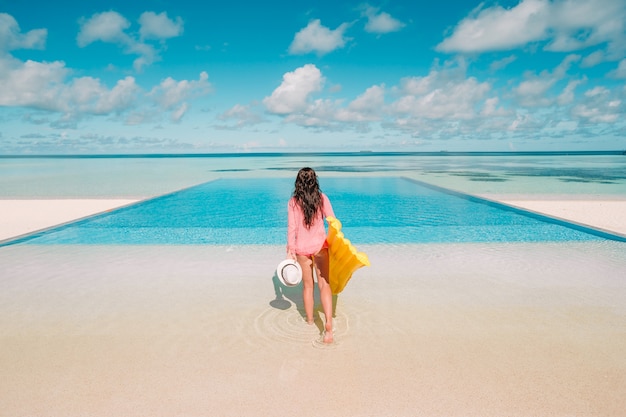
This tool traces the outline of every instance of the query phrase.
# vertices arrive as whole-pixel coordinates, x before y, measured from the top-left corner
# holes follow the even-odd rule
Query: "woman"
[[[321,192],[316,174],[313,169],[306,167],[299,171],[296,178],[294,192],[288,204],[288,238],[287,251],[288,257],[298,261],[302,269],[303,299],[307,323],[313,324],[314,296],[314,287],[313,268],[316,273],[323,311],[326,319],[323,343],[333,343],[332,308],[332,294],[328,280],[329,266],[329,256],[324,219],[329,216],[335,216],[331,204],[327,196]]]

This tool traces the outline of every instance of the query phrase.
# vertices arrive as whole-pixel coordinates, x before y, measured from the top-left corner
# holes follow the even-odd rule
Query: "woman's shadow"
[[[271,300],[269,303],[271,307],[281,310],[287,310],[294,304],[298,312],[301,316],[303,320],[306,320],[306,315],[302,295],[302,283],[294,286],[284,286],[277,275],[275,270],[272,279],[275,295],[275,299]],[[319,290],[315,290],[315,305],[314,314],[315,322],[321,333],[324,329],[324,327],[320,316],[322,313],[321,303],[319,299]],[[336,315],[337,295],[333,293],[333,319]]]

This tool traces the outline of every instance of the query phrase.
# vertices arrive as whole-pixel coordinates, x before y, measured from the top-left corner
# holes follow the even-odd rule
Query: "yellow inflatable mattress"
[[[370,262],[366,254],[362,252],[358,252],[348,239],[341,232],[342,223],[337,219],[329,216],[326,220],[328,224],[328,231],[327,240],[329,247],[330,268],[329,275],[329,282],[333,294],[338,294],[343,290],[355,271],[363,266],[369,266]]]

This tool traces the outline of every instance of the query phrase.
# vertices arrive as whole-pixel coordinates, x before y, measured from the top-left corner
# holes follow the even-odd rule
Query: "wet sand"
[[[220,247],[192,246],[59,246],[15,245],[0,249],[3,287],[0,297],[1,416],[204,416],[328,415],[333,416],[621,416],[626,406],[626,285],[621,275],[626,268],[626,254],[618,248],[607,251],[607,246],[623,243],[586,243],[566,244],[396,245],[364,246],[373,266],[359,270],[336,301],[336,343],[328,347],[318,343],[324,317],[320,311],[314,327],[303,322],[299,289],[281,287],[273,274],[285,248],[281,246]]]

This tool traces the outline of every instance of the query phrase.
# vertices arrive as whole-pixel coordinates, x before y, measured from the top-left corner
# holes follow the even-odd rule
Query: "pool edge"
[[[443,187],[409,177],[405,176],[399,177],[413,183],[441,192],[461,198],[500,209],[514,212],[538,220],[555,224],[610,240],[622,242],[626,242],[626,235],[613,231],[590,225],[542,213],[497,201],[471,194]]]

